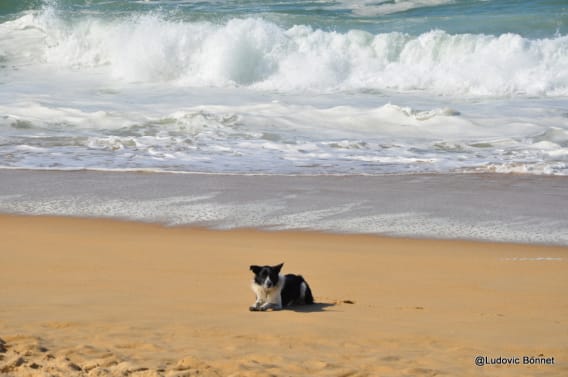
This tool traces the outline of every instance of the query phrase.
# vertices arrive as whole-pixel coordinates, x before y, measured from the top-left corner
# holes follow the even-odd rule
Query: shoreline
[[[303,236],[342,237],[367,238],[379,240],[430,242],[457,243],[462,244],[515,246],[544,249],[568,249],[568,245],[560,244],[532,243],[508,241],[500,241],[477,239],[443,238],[420,236],[387,235],[368,233],[357,233],[337,232],[325,230],[303,229],[280,229],[245,227],[233,228],[217,228],[204,225],[185,224],[173,225],[158,222],[144,221],[126,218],[62,215],[52,215],[46,214],[34,215],[18,213],[8,213],[0,212],[0,219],[34,218],[48,220],[59,220],[105,222],[129,225],[127,224],[154,227],[161,229],[167,229],[193,232],[191,231],[217,233],[221,235],[233,232],[241,233],[255,233],[261,235]],[[544,257],[540,260],[568,260],[568,254],[567,257],[552,257],[550,258]],[[510,260],[524,260],[526,259],[512,257]]]
[[[568,286],[568,248],[552,246],[382,238],[377,236],[326,234],[311,232],[265,232],[254,230],[211,230],[99,219],[0,215],[0,235],[4,241],[0,261],[0,335],[6,352],[0,352],[0,368],[9,376],[22,377],[42,372],[70,376],[109,376],[164,377],[188,375],[225,376],[261,376],[269,372],[277,376],[361,375],[419,376],[448,375],[479,376],[480,370],[474,363],[474,357],[555,357],[555,365],[518,365],[508,369],[488,364],[483,371],[496,376],[560,376],[568,373],[566,329]],[[313,289],[317,305],[256,314],[247,310],[255,297],[249,287],[251,276],[249,264],[273,264],[284,262],[284,273],[301,273]]]
[[[381,236],[423,239],[454,239],[535,244],[568,245],[568,209],[562,204],[568,202],[568,177],[515,176],[458,174],[453,175],[321,176],[294,176],[140,173],[77,171],[40,171],[0,170],[0,213],[119,219],[176,226],[204,227],[214,229],[302,230],[344,234],[371,234]]]
[[[414,176],[418,177],[469,176],[481,177],[524,178],[530,179],[530,178],[553,179],[563,180],[568,179],[568,175],[507,172],[479,171],[473,170],[458,172],[403,172],[381,173],[271,173],[223,172],[189,171],[164,170],[160,169],[146,168],[107,169],[103,168],[36,168],[14,167],[5,166],[0,168],[0,172],[6,171],[7,172],[52,173],[89,173],[112,174],[144,174],[167,175],[209,176],[248,177],[277,177],[300,178],[356,178],[409,177]]]

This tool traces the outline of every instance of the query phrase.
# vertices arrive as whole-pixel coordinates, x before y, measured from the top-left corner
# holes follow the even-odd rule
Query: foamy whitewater
[[[568,175],[568,3],[564,1],[439,0],[241,1],[84,1],[80,0],[40,1],[2,0],[0,7],[0,168],[124,170],[256,174],[324,175],[483,172]]]

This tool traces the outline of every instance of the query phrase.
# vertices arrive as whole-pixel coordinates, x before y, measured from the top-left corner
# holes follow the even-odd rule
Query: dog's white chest
[[[258,301],[265,303],[271,303],[273,304],[281,302],[281,296],[282,284],[278,284],[277,286],[270,288],[266,288],[261,286],[257,284],[253,281],[251,287],[256,296]]]

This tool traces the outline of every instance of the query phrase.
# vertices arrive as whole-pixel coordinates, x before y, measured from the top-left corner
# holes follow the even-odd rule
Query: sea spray
[[[26,55],[33,61],[44,61],[62,68],[79,69],[102,69],[110,78],[132,82],[167,82],[183,86],[213,86],[222,87],[239,86],[284,92],[329,92],[355,90],[423,91],[445,96],[463,95],[486,96],[568,96],[568,35],[532,40],[513,33],[496,36],[480,34],[450,34],[441,30],[434,30],[416,36],[402,33],[372,34],[358,29],[343,33],[322,30],[299,24],[286,30],[274,23],[257,18],[232,19],[224,23],[171,21],[159,14],[141,14],[109,19],[100,19],[89,15],[63,20],[51,6],[34,17],[27,15],[12,22],[12,31],[9,25],[3,25],[3,37],[10,39],[16,30],[34,29],[37,37],[34,43],[22,46],[14,43],[11,48],[28,49]]]

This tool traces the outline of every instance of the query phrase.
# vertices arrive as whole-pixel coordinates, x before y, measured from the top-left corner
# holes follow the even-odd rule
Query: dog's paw
[[[263,311],[278,311],[283,309],[281,308],[283,307],[272,304],[268,304],[270,305],[265,305],[261,306],[258,310]]]
[[[264,304],[261,302],[257,302],[255,303],[249,307],[249,310],[252,311],[265,311],[266,309],[266,304]]]

